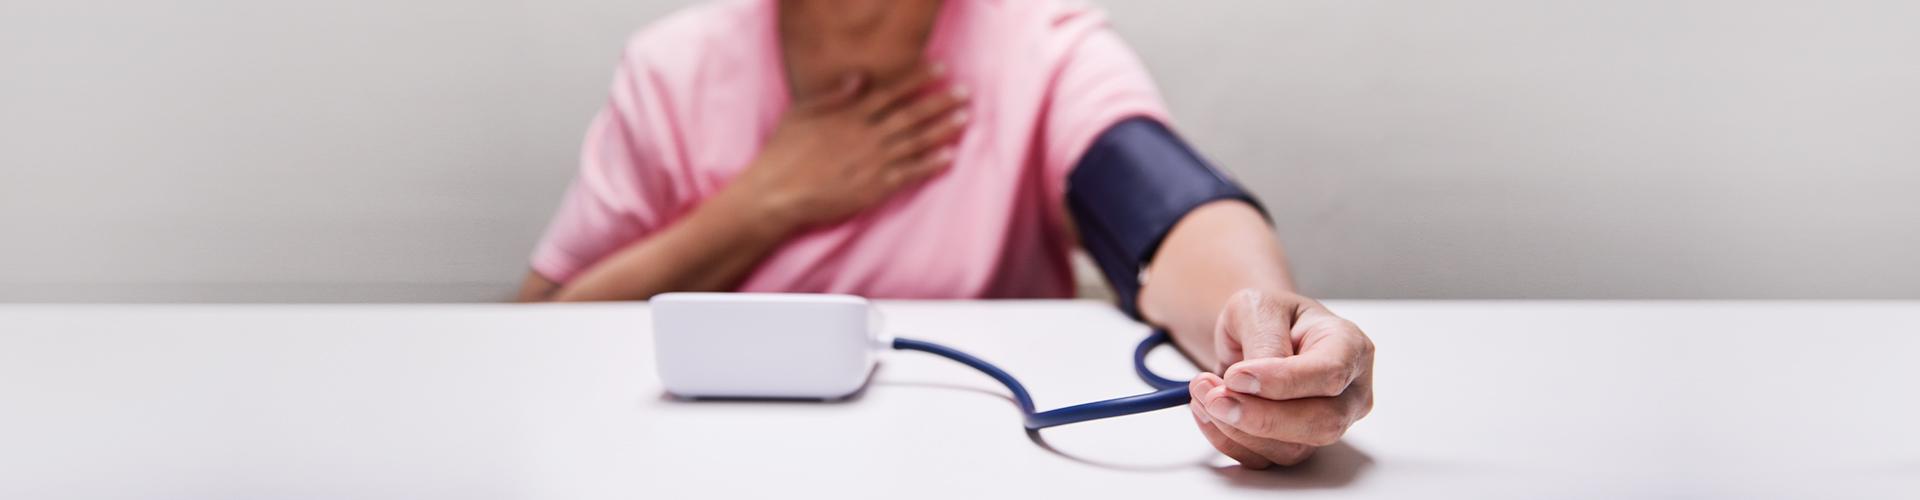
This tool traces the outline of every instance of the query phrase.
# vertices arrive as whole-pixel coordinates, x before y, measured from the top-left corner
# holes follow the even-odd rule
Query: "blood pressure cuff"
[[[1219,170],[1207,163],[1168,128],[1151,118],[1131,118],[1112,126],[1095,140],[1068,177],[1066,196],[1068,207],[1078,229],[1082,244],[1097,264],[1116,293],[1119,308],[1137,320],[1143,319],[1136,305],[1143,271],[1173,226],[1193,209],[1216,200],[1242,200],[1265,214],[1265,210],[1253,196]]]

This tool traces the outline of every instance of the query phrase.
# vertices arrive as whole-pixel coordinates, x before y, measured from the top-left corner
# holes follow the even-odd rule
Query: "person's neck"
[[[814,36],[856,36],[869,35],[882,25],[891,6],[896,2],[885,0],[782,0],[780,6],[784,19],[806,29],[804,34]]]
[[[860,72],[877,81],[888,79],[909,68],[923,48],[929,37],[942,0],[779,0],[779,38],[786,57],[789,75],[795,95],[806,95],[833,81],[846,72]]]

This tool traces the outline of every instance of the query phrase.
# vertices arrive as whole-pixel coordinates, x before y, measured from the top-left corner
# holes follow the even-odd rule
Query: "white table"
[[[1360,497],[1920,497],[1920,302],[1336,302],[1330,305],[1371,332],[1378,344],[1377,409],[1341,443],[1298,469],[1243,471],[1208,449],[1183,409],[1047,430],[1042,444],[1029,440],[1010,401],[991,380],[947,361],[917,353],[891,353],[864,395],[843,403],[680,402],[661,397],[654,374],[644,305],[0,306],[0,498],[461,498],[985,498],[1054,496],[1060,498]],[[891,330],[954,345],[1001,364],[1024,379],[1043,408],[1145,390],[1129,370],[1128,354],[1143,330],[1097,302],[885,302]],[[1164,351],[1155,361],[1176,370],[1184,364]]]

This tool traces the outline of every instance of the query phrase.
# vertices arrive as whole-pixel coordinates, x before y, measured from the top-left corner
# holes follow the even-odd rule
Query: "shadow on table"
[[[1091,466],[1113,470],[1141,472],[1162,472],[1186,469],[1192,467],[1207,467],[1212,457],[1211,452],[1185,460],[1174,461],[1163,464],[1148,465],[1119,463],[1099,460],[1078,454],[1066,452],[1055,447],[1048,443],[1040,431],[1030,429],[1025,431],[1029,438],[1035,445],[1048,452],[1071,461]]]
[[[1371,457],[1343,441],[1322,448],[1306,461],[1293,466],[1276,466],[1263,470],[1248,469],[1237,465],[1211,466],[1212,453],[1193,462],[1171,464],[1163,466],[1137,466],[1107,463],[1061,451],[1049,445],[1039,431],[1028,430],[1027,434],[1036,445],[1049,452],[1076,462],[1109,469],[1133,471],[1165,471],[1194,466],[1207,467],[1236,487],[1255,489],[1281,490],[1338,488],[1353,483],[1373,462]]]
[[[1213,471],[1236,486],[1248,488],[1281,490],[1296,489],[1319,489],[1343,487],[1352,483],[1373,464],[1373,458],[1343,441],[1320,449],[1311,457],[1300,464],[1285,467],[1277,466],[1262,470],[1249,469],[1235,465],[1215,467]]]
[[[863,398],[872,384],[868,382],[852,393],[842,397],[830,399],[810,398],[752,397],[716,397],[712,396],[686,397],[673,394],[662,390],[658,397],[660,401],[676,403],[681,402],[699,402],[704,404],[719,403],[774,403],[839,404],[856,402]]]
[[[1207,468],[1236,487],[1255,489],[1285,490],[1338,488],[1352,483],[1375,462],[1369,455],[1343,441],[1320,449],[1306,461],[1293,466],[1277,466],[1262,470],[1248,469],[1237,465],[1217,466],[1210,465],[1216,455],[1213,451],[1193,459],[1153,465],[1127,464],[1104,461],[1059,450],[1048,443],[1040,431],[1028,430],[1027,435],[1034,444],[1047,452],[1081,464],[1113,470],[1141,472],[1164,472],[1196,467]],[[1017,408],[1017,403],[1010,396],[994,391],[964,385],[935,382],[875,381],[876,385],[941,389],[976,393],[1003,400]]]

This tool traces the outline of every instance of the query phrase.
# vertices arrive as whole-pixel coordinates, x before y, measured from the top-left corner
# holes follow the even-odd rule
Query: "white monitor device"
[[[859,296],[830,294],[670,293],[655,296],[650,300],[659,377],[667,393],[686,398],[745,398],[834,399],[849,396],[864,386],[875,364],[880,321],[870,302]]]

